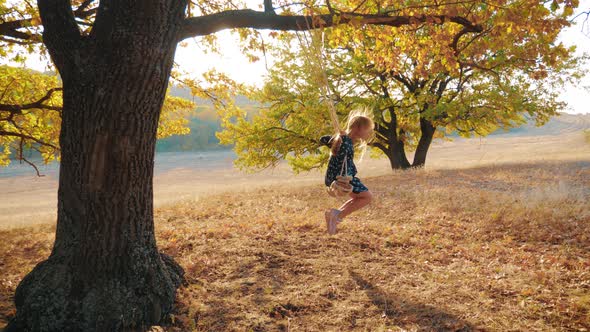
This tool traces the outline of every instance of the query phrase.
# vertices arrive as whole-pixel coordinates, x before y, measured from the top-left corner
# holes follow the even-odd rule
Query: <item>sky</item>
[[[237,36],[231,35],[229,31],[222,31],[217,33],[221,54],[205,53],[198,43],[198,38],[187,39],[185,47],[178,47],[174,61],[179,65],[181,70],[191,73],[193,77],[200,77],[202,73],[214,68],[225,73],[239,82],[261,86],[267,71],[264,59],[251,64],[246,57],[242,55],[239,45]],[[590,73],[584,77],[580,85],[574,86],[566,86],[560,99],[568,103],[566,112],[579,114],[590,113],[590,88],[585,88],[590,86]],[[590,19],[585,23],[585,17],[578,17],[575,24],[561,32],[559,40],[566,45],[576,45],[578,54],[586,53],[590,54]],[[45,70],[43,63],[33,58],[26,65],[39,70]],[[590,9],[590,0],[581,0],[577,13]],[[255,9],[261,0],[247,0],[254,5],[249,7]],[[267,58],[268,65],[272,66],[273,58]],[[586,65],[586,69],[590,71],[590,63]]]
[[[576,86],[566,86],[561,96],[561,100],[568,103],[568,108],[567,113],[586,114],[590,114],[590,72],[582,79],[580,84]],[[576,54],[581,55],[585,53],[590,54],[590,17],[586,23],[586,15],[577,17],[575,24],[562,31],[558,39],[566,45],[576,45]],[[577,13],[590,10],[590,0],[582,0],[578,8]],[[590,71],[590,63],[587,63],[584,69]]]

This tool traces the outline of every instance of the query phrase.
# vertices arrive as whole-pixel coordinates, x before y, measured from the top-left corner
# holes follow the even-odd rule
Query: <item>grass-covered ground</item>
[[[313,186],[273,186],[248,192],[226,193],[158,208],[156,212],[156,232],[161,250],[173,256],[185,268],[187,284],[179,290],[171,326],[153,329],[171,331],[455,331],[483,330],[496,331],[587,331],[590,327],[590,161],[491,166],[456,170],[419,170],[363,179],[376,195],[372,206],[346,219],[335,236],[328,236],[324,230],[323,210],[339,203],[324,192],[321,183]],[[49,255],[54,237],[54,225],[0,232],[0,327],[15,313],[11,298],[20,279],[37,263]]]

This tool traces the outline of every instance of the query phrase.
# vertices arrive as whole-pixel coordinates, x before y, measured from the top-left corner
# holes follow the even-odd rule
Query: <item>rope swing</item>
[[[329,95],[329,82],[324,63],[325,57],[323,50],[324,46],[325,38],[324,28],[320,25],[321,37],[319,46],[317,39],[309,41],[305,33],[302,33],[303,38],[297,30],[296,35],[298,39],[301,49],[308,63],[313,70],[313,77],[319,85],[320,93],[326,102],[335,135],[340,135],[341,129],[333,100]],[[352,190],[352,186],[350,183],[352,177],[348,175],[347,156],[345,154],[341,168],[340,173],[327,189],[328,194],[333,197],[347,196]],[[309,23],[306,19],[307,30],[311,30]]]
[[[323,51],[324,39],[324,30],[323,26],[320,26],[321,36],[321,44],[317,46],[317,41],[314,43],[313,39],[309,41],[305,33],[301,33],[303,38],[297,30],[296,33],[301,49],[306,57],[308,63],[314,70],[315,75],[312,76],[316,79],[320,89],[320,93],[326,102],[335,134],[339,134],[341,131],[334,103],[332,99],[329,95],[329,82],[324,63],[325,56]],[[306,20],[308,30],[312,30],[308,21]],[[321,77],[315,76],[321,73]]]

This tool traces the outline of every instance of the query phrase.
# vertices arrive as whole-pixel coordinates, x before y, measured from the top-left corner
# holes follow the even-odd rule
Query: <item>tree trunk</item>
[[[405,149],[403,141],[401,141],[396,139],[389,144],[389,148],[386,154],[389,159],[390,163],[392,169],[407,169],[411,167],[411,165],[408,160],[405,153]]]
[[[425,164],[427,153],[433,138],[436,129],[430,121],[420,117],[421,136],[415,153],[413,162],[411,167],[423,167]]]
[[[173,306],[176,291],[183,279],[183,270],[173,259],[158,251],[154,233],[153,210],[153,171],[157,126],[172,66],[180,20],[184,16],[182,1],[170,0],[158,3],[160,7],[146,6],[141,3],[111,2],[108,12],[98,13],[96,27],[98,41],[85,49],[85,57],[78,58],[76,64],[54,59],[63,79],[63,107],[60,139],[61,155],[58,196],[58,214],[55,242],[50,257],[37,265],[18,285],[15,296],[16,314],[6,331],[104,331],[143,330],[165,318]],[[100,26],[99,19],[108,20],[109,26]]]
[[[398,136],[397,121],[397,116],[396,111],[392,105],[388,108],[391,119],[388,123],[382,118],[382,123],[377,123],[375,129],[380,140],[382,140],[375,145],[388,157],[392,169],[408,169],[411,165],[406,157],[404,143],[401,138],[404,136],[404,132],[401,128]],[[385,97],[389,99],[389,93],[387,89],[383,88]],[[385,78],[381,75],[381,81],[385,82]]]

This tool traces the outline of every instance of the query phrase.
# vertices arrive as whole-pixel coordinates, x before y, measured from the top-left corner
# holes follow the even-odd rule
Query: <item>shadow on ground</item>
[[[386,317],[391,321],[392,325],[405,329],[423,331],[459,331],[463,332],[476,330],[472,325],[452,314],[443,311],[432,306],[416,303],[406,300],[399,296],[388,293],[376,286],[356,272],[349,270],[350,276],[365,292],[373,304],[381,310]]]

